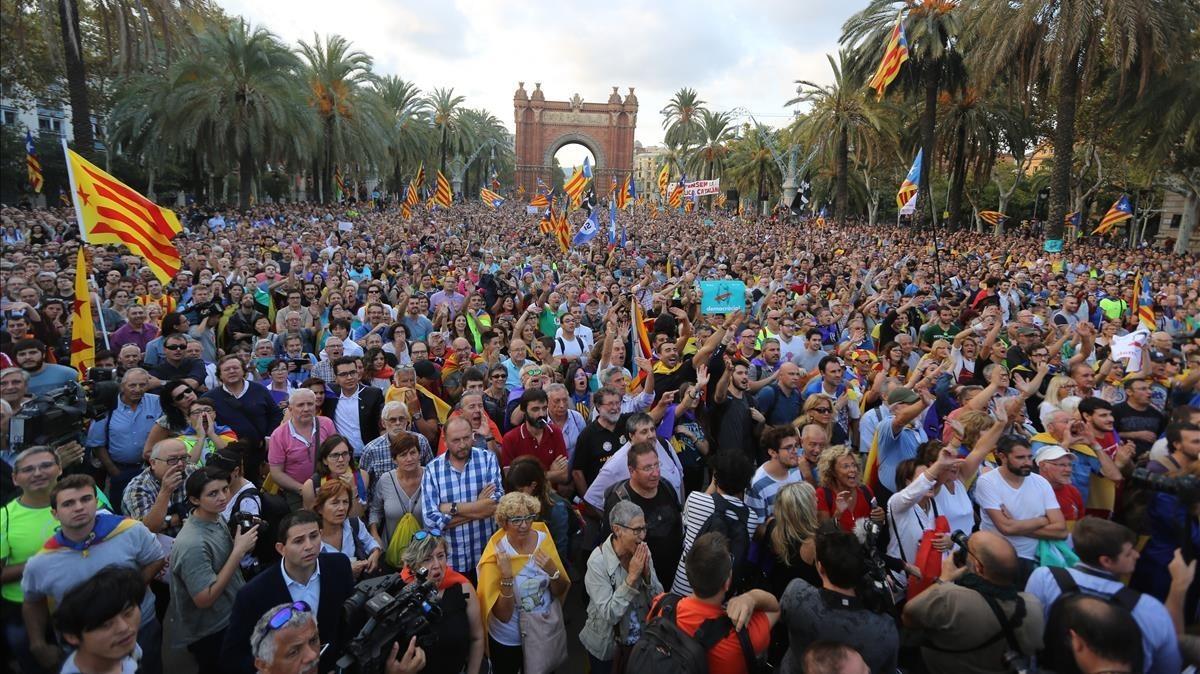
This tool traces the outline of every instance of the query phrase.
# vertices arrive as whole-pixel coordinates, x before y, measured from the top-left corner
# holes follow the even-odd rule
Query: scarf
[[[653,366],[653,373],[656,375],[669,375],[675,372],[681,368],[683,363],[681,361],[673,367],[669,367],[662,361],[657,361]]]
[[[505,535],[504,529],[500,528],[490,538],[481,556],[477,569],[479,583],[478,588],[482,610],[482,624],[486,625],[492,609],[499,598],[501,574],[496,561],[496,548]],[[534,522],[532,526],[533,530],[543,533],[538,549],[550,557],[559,573],[569,581],[565,568],[559,556],[554,542],[544,522]],[[514,555],[509,558],[514,577],[519,574],[526,564],[532,559],[532,555]]]
[[[108,540],[129,530],[140,523],[136,520],[102,512],[97,514],[93,529],[85,540],[78,542],[66,538],[60,528],[43,546],[43,552],[57,552],[69,550],[73,550],[87,556],[90,547]]]
[[[454,585],[470,585],[470,581],[460,573],[447,566],[444,572],[442,581],[438,588],[439,590],[443,591]],[[415,577],[406,566],[400,573],[403,580],[407,583],[412,583]]]

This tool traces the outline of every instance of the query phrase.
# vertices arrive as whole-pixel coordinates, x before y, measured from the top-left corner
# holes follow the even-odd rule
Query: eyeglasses
[[[182,350],[186,348],[186,344],[180,344],[176,343],[176,344],[163,345],[163,349],[173,351]]]
[[[170,466],[174,466],[179,465],[186,463],[187,459],[187,455],[180,456],[167,458],[155,458],[152,460],[160,461]]]
[[[326,457],[329,459],[338,460],[347,459],[350,455],[350,453],[346,451],[338,452],[331,453]]]
[[[16,470],[17,473],[24,475],[40,471],[45,472],[51,470],[56,464],[52,461],[49,461],[40,463],[22,466]]]
[[[511,517],[506,521],[510,524],[517,526],[530,526],[535,520],[537,516],[532,514],[528,515]]]
[[[297,601],[289,605],[280,608],[276,613],[272,615],[268,622],[268,626],[269,630],[277,630],[285,625],[298,613],[311,613],[311,608],[305,601]]]
[[[412,539],[414,541],[420,541],[430,537],[439,539],[442,537],[442,533],[440,529],[433,529],[431,530],[420,530],[413,534]]]
[[[645,474],[650,474],[660,469],[661,465],[660,463],[656,463],[636,468],[636,470]]]
[[[345,377],[355,375],[357,374],[357,369],[352,371],[343,371],[335,373],[337,377]]]
[[[632,527],[625,525],[618,524],[618,526],[632,533],[638,537],[645,537],[648,530],[646,526],[636,527]]]

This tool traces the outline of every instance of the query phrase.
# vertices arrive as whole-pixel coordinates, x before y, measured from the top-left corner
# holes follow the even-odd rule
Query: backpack
[[[286,499],[282,496],[264,493],[254,486],[239,493],[235,499],[232,514],[240,512],[243,501],[248,498],[257,498],[259,505],[259,517],[264,521],[259,530],[253,554],[258,563],[256,569],[266,568],[270,564],[277,561],[281,558],[275,548],[275,543],[279,525],[284,516],[290,512]]]
[[[713,493],[712,497],[714,509],[697,532],[696,539],[707,533],[715,531],[724,535],[729,540],[729,548],[733,561],[731,596],[753,588],[754,574],[753,567],[748,561],[750,538],[747,528],[750,511],[747,505],[736,505],[719,494]]]
[[[1092,589],[1082,590],[1067,568],[1060,567],[1047,567],[1061,592],[1051,605],[1045,623],[1044,636],[1044,649],[1038,654],[1038,658],[1043,667],[1056,671],[1068,671],[1075,661],[1070,645],[1071,641],[1063,624],[1063,606],[1061,599],[1073,594],[1085,593],[1108,602],[1131,615],[1141,597],[1141,593],[1128,587],[1122,587],[1115,593],[1110,595]],[[1132,635],[1141,640],[1141,635]]]
[[[675,610],[682,597],[668,592],[652,606],[648,616],[648,621],[639,639],[632,648],[625,669],[629,672],[652,672],[656,674],[709,674],[707,652],[725,638],[733,629],[732,621],[725,615],[704,621],[693,635],[689,635],[676,624]],[[758,668],[747,631],[743,629],[737,633],[746,659],[748,672],[757,672]]]

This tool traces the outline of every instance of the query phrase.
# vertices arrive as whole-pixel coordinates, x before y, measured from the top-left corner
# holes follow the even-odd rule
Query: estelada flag
[[[1133,218],[1133,208],[1127,195],[1122,194],[1113,204],[1103,217],[1098,227],[1094,230],[1093,235],[1102,235],[1107,233],[1117,225]]]
[[[75,282],[74,299],[72,311],[72,331],[70,365],[79,371],[82,377],[86,377],[88,369],[95,364],[95,332],[89,290],[87,282],[87,265],[83,248],[78,249]]]
[[[181,230],[179,219],[173,211],[158,206],[144,196],[113,177],[68,148],[63,140],[75,209],[83,238],[86,242],[94,244],[123,244],[133,253],[143,258],[161,283],[167,284],[177,275],[181,267],[179,253],[171,241]]]
[[[1002,220],[1008,219],[1006,215],[997,211],[985,210],[978,213],[979,217],[990,225],[995,226]]]
[[[901,65],[908,60],[908,48],[903,26],[903,10],[898,15],[893,30],[889,33],[888,40],[885,44],[885,51],[877,70],[868,84],[868,87],[876,90],[878,99],[882,99],[887,87],[898,75]]]
[[[670,170],[669,162],[662,167],[659,173],[657,181],[661,198],[662,196],[664,199],[667,195],[667,190],[669,182]]]

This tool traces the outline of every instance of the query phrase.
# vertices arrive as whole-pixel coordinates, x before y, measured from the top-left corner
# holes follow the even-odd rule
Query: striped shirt
[[[373,483],[379,477],[396,467],[391,455],[389,434],[385,432],[375,439],[365,445],[362,454],[359,459],[359,467],[366,470],[370,474]],[[427,465],[433,458],[431,446],[426,437],[422,434],[410,431],[404,432],[415,437],[418,443],[420,462],[422,466]]]
[[[765,465],[758,468],[752,479],[750,487],[745,494],[745,502],[764,522],[773,512],[773,503],[780,489],[789,484],[803,481],[803,476],[800,470],[794,467],[788,470],[784,478],[778,479],[767,473]]]
[[[496,486],[492,497],[497,503],[503,494],[500,469],[494,453],[473,447],[470,457],[462,471],[455,469],[449,461],[449,452],[435,458],[426,468],[422,481],[422,508],[427,529],[443,531],[449,546],[451,567],[464,573],[473,571],[490,537],[496,529],[493,519],[488,518],[466,522],[452,529],[445,528],[453,517],[440,511],[439,506],[444,503],[466,503],[478,499],[480,492],[489,484]]]
[[[683,513],[684,539],[683,551],[680,556],[672,592],[686,597],[691,594],[692,590],[686,571],[686,560],[692,546],[701,528],[715,510],[713,496],[705,492],[697,491],[691,493],[684,504]],[[751,507],[747,524],[748,535],[752,536],[763,520],[755,510]],[[722,494],[722,497],[734,507],[747,505],[737,497]]]

